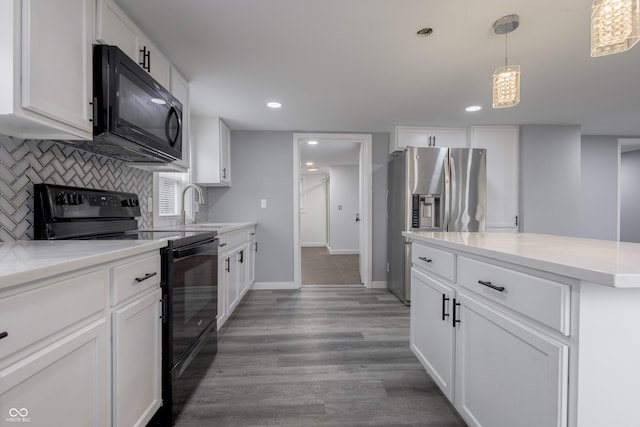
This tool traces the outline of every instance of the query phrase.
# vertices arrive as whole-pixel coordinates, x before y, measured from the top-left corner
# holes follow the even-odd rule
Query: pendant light
[[[640,39],[640,17],[639,4],[638,0],[596,0],[593,5],[591,19],[591,57],[603,56],[623,52],[634,46]]]
[[[519,16],[514,14],[505,16],[496,21],[493,26],[495,34],[505,34],[505,66],[495,70],[493,76],[493,108],[503,108],[512,107],[518,104],[520,100],[520,65],[508,65],[507,56],[508,47],[507,42],[507,34],[518,28],[519,24]]]

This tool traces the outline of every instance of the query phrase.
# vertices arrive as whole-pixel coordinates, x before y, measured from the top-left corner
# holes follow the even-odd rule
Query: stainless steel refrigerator
[[[403,231],[417,230],[424,231],[485,231],[486,191],[486,149],[445,148],[416,148],[410,147],[406,151],[393,155],[389,162],[387,211],[388,215],[388,289],[406,304],[410,303],[411,244],[402,234]]]

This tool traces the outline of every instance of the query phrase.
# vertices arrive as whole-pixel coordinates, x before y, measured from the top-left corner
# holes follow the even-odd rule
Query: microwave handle
[[[181,134],[181,129],[182,125],[181,121],[180,116],[177,109],[173,106],[172,106],[165,122],[165,134],[169,143],[172,148],[176,143]],[[178,130],[173,138],[170,134],[170,129],[169,127],[171,116],[175,114],[177,122],[177,128]]]

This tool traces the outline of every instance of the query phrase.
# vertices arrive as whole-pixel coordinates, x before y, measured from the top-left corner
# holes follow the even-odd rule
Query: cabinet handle
[[[239,261],[240,263],[244,263],[244,250],[240,251],[239,255],[240,255]]]
[[[450,314],[448,313],[446,313],[446,309],[447,303],[450,299],[451,298],[447,298],[445,294],[442,294],[442,320],[445,321],[448,316],[449,318]]]
[[[457,315],[457,306],[458,308],[461,304],[457,302],[455,298],[453,300],[453,318],[452,325],[455,329],[457,323],[461,323],[458,316]]]
[[[223,247],[227,245],[227,243],[223,243],[219,244],[219,247]]]
[[[253,232],[249,234],[251,235],[252,236],[253,236],[257,233]]]
[[[230,258],[228,258],[226,259],[227,267],[225,268],[226,272],[230,272]]]
[[[258,243],[256,240],[255,245],[255,252],[258,252]]]
[[[143,69],[150,73],[150,50],[148,50],[146,46],[143,46],[143,49],[139,50],[142,55],[142,62],[139,63]]]
[[[8,332],[4,331],[5,332],[1,332],[0,335],[0,339],[6,338],[8,336]]]
[[[518,217],[516,214],[515,219],[515,226],[518,226]]]
[[[485,286],[493,289],[497,291],[502,292],[505,290],[505,287],[493,285],[490,281],[486,281],[478,280],[478,283]]]
[[[157,275],[157,272],[152,272],[154,273],[149,273],[145,274],[145,276],[141,278],[135,278],[135,281],[139,283],[144,281],[152,277]]]
[[[223,179],[224,179],[228,178],[226,176],[226,168],[223,168],[222,171]]]
[[[428,259],[425,257],[419,257],[419,259],[423,261],[428,263],[432,263],[432,259]]]

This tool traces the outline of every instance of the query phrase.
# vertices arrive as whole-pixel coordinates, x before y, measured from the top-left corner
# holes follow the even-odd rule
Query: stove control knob
[[[70,194],[68,198],[68,203],[71,205],[77,205],[78,203],[78,198],[77,194],[73,193],[74,194]]]
[[[69,204],[68,194],[61,192],[56,196],[55,201],[56,205],[65,205]]]

